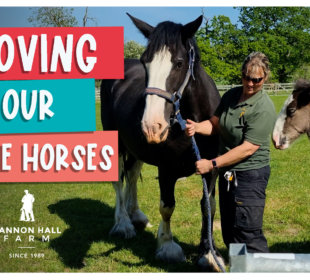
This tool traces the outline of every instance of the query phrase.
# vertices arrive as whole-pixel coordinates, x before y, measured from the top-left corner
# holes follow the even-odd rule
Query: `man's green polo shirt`
[[[221,155],[235,147],[242,144],[245,140],[249,142],[260,146],[260,148],[251,156],[236,164],[224,169],[237,170],[244,170],[257,169],[269,165],[270,157],[270,136],[272,132],[276,118],[276,114],[274,106],[268,95],[262,91],[260,91],[248,99],[238,104],[238,102],[242,93],[242,87],[238,87],[228,91],[228,92],[223,95],[221,102],[215,113],[219,118],[220,150]]]

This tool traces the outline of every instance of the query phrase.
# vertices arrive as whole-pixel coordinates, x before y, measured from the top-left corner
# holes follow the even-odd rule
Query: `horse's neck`
[[[197,121],[200,121],[211,118],[213,114],[219,103],[220,99],[218,92],[213,82],[209,76],[205,72],[201,66],[196,68],[195,78],[194,82],[191,78],[190,84],[185,95],[187,99],[184,103],[185,107],[187,107],[185,111],[188,115],[188,117],[193,119]]]

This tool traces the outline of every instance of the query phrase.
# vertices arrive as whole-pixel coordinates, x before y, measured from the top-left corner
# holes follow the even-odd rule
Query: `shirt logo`
[[[239,118],[242,118],[244,116],[246,109],[247,108],[243,107],[241,112]]]
[[[242,126],[244,125],[245,121],[244,117],[246,110],[246,109],[244,106],[241,110],[241,112],[239,118],[239,125]]]

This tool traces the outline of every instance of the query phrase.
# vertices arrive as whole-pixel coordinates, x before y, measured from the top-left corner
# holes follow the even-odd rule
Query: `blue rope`
[[[221,270],[223,272],[227,272],[226,271],[221,264],[218,259],[214,250],[212,242],[212,234],[211,211],[211,207],[208,192],[207,182],[205,177],[202,174],[203,190],[204,202],[204,206],[207,210],[208,216],[208,223],[207,227],[208,239],[209,247],[211,251],[211,253],[215,261]],[[186,127],[186,122],[182,117],[180,111],[180,97],[181,99],[180,93],[176,94],[176,101],[174,102],[175,116],[178,121],[180,125],[182,130],[185,131]],[[195,139],[192,135],[191,140],[192,148],[195,154],[197,161],[201,160],[201,157],[200,152]]]

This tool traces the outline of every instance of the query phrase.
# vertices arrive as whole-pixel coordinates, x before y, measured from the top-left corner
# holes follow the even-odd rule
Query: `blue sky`
[[[135,27],[126,14],[127,11],[132,15],[154,26],[163,21],[168,20],[180,23],[185,24],[195,19],[201,14],[202,8],[200,7],[88,7],[88,13],[89,17],[95,18],[97,22],[96,24],[90,20],[88,26],[124,26],[124,37],[125,41],[134,40],[142,44],[146,44],[146,41],[141,33]],[[28,27],[32,26],[27,19],[31,14],[32,11],[27,7],[0,7],[0,27]],[[237,23],[239,12],[238,10],[231,7],[203,7],[205,16],[210,19],[216,15],[224,15],[229,17],[233,23]],[[74,10],[74,14],[79,21],[80,25],[82,25],[82,19],[85,11],[85,7],[76,7]]]

